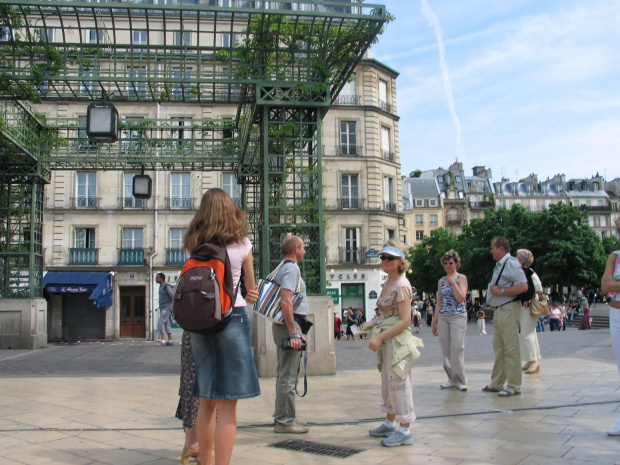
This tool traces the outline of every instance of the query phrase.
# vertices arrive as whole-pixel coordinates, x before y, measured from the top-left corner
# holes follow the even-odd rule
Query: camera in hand
[[[291,345],[291,338],[286,339],[282,340],[282,349],[285,350],[296,350]],[[299,350],[305,350],[306,348],[307,343],[305,341],[301,340],[301,346]]]

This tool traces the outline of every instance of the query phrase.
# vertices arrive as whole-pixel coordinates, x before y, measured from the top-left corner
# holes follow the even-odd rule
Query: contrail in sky
[[[461,140],[461,123],[455,109],[452,87],[449,71],[445,58],[445,49],[443,41],[443,33],[439,21],[437,17],[431,8],[427,0],[421,0],[421,9],[429,24],[433,29],[437,41],[439,52],[439,63],[442,74],[444,90],[452,118],[456,133],[457,157],[461,157],[460,162],[464,157]]]

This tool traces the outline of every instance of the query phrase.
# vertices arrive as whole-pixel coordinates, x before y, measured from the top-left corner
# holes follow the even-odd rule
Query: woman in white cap
[[[364,325],[362,331],[370,334],[369,348],[377,353],[378,364],[381,374],[381,389],[383,401],[382,409],[386,414],[386,421],[368,432],[372,437],[384,437],[381,444],[388,447],[413,444],[413,439],[409,427],[416,417],[414,411],[412,389],[411,370],[419,354],[417,346],[423,346],[422,341],[411,334],[411,310],[412,286],[404,274],[410,265],[405,255],[403,246],[393,241],[388,241],[380,253],[381,264],[388,277],[382,288],[381,295],[376,303],[381,315]],[[399,421],[399,428],[395,426]]]

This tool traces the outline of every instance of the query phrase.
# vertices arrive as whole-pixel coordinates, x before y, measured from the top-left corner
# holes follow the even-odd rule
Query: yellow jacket
[[[416,361],[421,354],[417,347],[424,347],[423,340],[412,335],[410,326],[407,326],[402,332],[392,337],[392,369],[396,375],[403,379],[409,374]],[[368,334],[371,339],[400,321],[400,317],[397,315],[385,319],[377,318],[364,324],[359,332]],[[382,350],[377,350],[377,358],[378,368],[381,372],[382,364]]]

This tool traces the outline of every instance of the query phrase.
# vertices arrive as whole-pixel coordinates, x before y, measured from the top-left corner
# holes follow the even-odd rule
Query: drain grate
[[[272,444],[269,446],[278,448],[315,454],[341,458],[346,458],[363,451],[363,449],[359,449],[348,447],[317,443],[310,441],[291,439]]]

